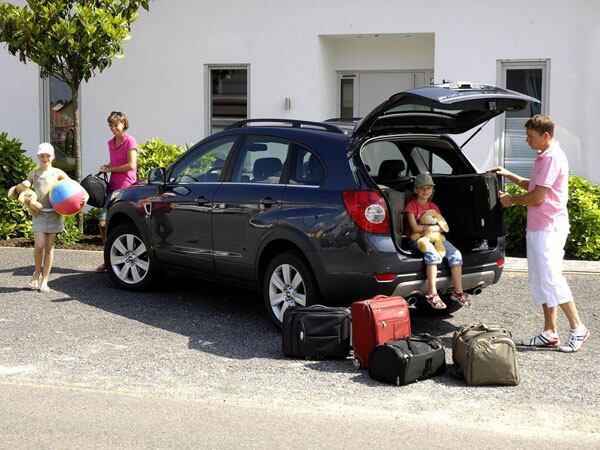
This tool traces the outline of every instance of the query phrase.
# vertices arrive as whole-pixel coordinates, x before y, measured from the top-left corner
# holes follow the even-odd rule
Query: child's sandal
[[[457,302],[462,306],[467,308],[472,306],[471,302],[470,302],[468,294],[464,292],[456,293],[458,292],[453,292],[451,295],[451,299]]]
[[[434,309],[444,309],[447,307],[446,305],[441,299],[437,293],[435,294],[426,295],[426,299],[430,306]]]

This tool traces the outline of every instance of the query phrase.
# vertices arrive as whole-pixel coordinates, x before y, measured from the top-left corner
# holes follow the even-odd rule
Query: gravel
[[[461,420],[473,426],[520,433],[562,437],[571,436],[600,445],[600,390],[596,378],[600,357],[600,348],[596,335],[600,323],[597,302],[600,297],[600,277],[596,274],[568,274],[581,316],[593,335],[578,354],[565,354],[554,351],[519,349],[521,384],[515,387],[468,387],[450,374],[399,388],[371,381],[366,372],[355,369],[350,358],[344,361],[309,361],[284,359],[280,351],[280,333],[269,323],[258,294],[194,279],[169,276],[153,291],[140,293],[117,290],[105,275],[92,272],[102,258],[99,252],[57,250],[49,295],[23,289],[33,270],[31,249],[0,247],[0,382],[23,382],[200,401],[224,399],[241,405],[264,404],[276,407],[370,416],[433,417],[446,424]],[[475,321],[494,322],[508,327],[517,341],[541,329],[542,313],[531,306],[526,273],[506,272],[500,282],[474,298],[474,307],[444,318],[429,318],[411,312],[413,331],[437,334],[449,348],[452,334],[459,324]],[[560,333],[565,340],[569,329],[563,315],[559,316]]]

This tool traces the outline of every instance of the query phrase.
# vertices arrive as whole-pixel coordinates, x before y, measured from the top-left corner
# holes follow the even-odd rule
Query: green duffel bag
[[[455,372],[463,376],[468,385],[518,385],[520,380],[516,354],[516,347],[510,332],[497,324],[476,323],[463,325],[453,334],[452,353]]]

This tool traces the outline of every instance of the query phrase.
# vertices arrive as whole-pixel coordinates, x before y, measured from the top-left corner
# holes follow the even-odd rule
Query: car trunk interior
[[[386,198],[390,211],[390,224],[396,246],[406,253],[410,252],[407,247],[404,232],[406,218],[403,212],[407,202],[414,196],[413,185],[415,175],[424,172],[431,172],[435,185],[435,191],[432,201],[438,206],[449,225],[450,231],[444,236],[464,253],[481,252],[496,248],[497,238],[506,234],[502,208],[498,198],[499,182],[494,174],[477,173],[451,141],[434,137],[406,139],[402,138],[382,140],[364,146],[360,153],[362,161],[373,180]]]

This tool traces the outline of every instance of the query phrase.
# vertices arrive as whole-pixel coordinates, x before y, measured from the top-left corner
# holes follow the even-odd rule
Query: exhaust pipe
[[[481,287],[477,287],[473,289],[472,292],[473,295],[477,295],[481,294],[482,290],[482,288]]]
[[[416,304],[417,302],[417,297],[413,296],[411,296],[407,298],[406,301],[409,306],[412,306]]]

